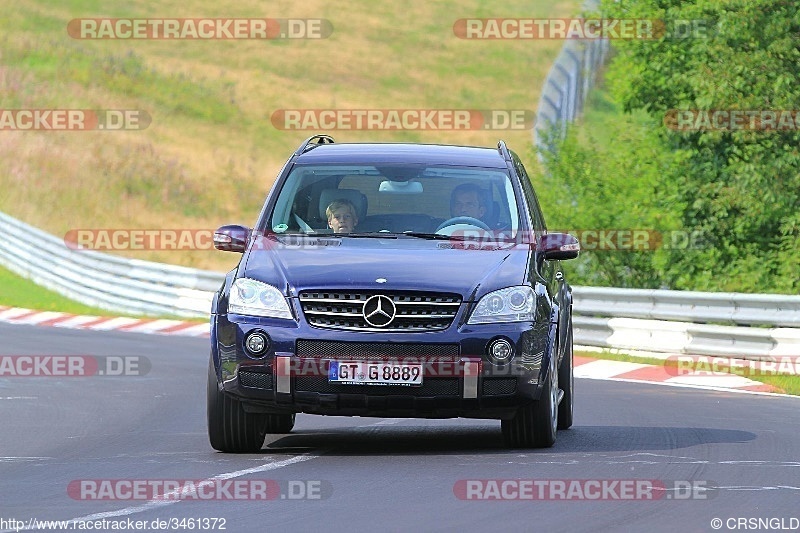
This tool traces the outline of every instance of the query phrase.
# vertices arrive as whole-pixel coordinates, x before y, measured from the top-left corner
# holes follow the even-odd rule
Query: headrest
[[[365,195],[359,191],[354,189],[325,189],[321,191],[319,206],[320,218],[327,220],[326,210],[329,204],[335,200],[342,199],[349,200],[355,206],[357,218],[362,222],[366,216],[367,208],[367,199]]]

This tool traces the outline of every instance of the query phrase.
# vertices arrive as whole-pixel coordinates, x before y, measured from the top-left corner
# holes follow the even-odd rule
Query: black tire
[[[572,323],[570,318],[567,342],[564,353],[564,357],[559,369],[559,385],[563,392],[563,397],[558,409],[558,430],[564,430],[570,428],[573,424],[574,398],[574,373],[573,350],[573,338]]]
[[[295,422],[295,414],[268,414],[266,417],[266,434],[283,434],[290,433],[294,426]]]
[[[266,415],[260,415],[245,412],[240,402],[219,390],[213,359],[209,363],[207,391],[207,417],[209,441],[212,447],[219,451],[231,453],[252,453],[257,452],[263,447],[266,431]]]
[[[519,409],[514,418],[501,421],[501,428],[507,446],[514,448],[547,448],[553,446],[556,439],[558,416],[558,380],[555,363],[555,358],[553,354],[543,387],[541,398]]]

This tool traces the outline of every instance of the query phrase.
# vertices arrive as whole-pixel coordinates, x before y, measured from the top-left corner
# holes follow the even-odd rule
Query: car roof
[[[491,168],[506,168],[506,163],[496,148],[425,144],[399,143],[334,143],[317,145],[298,156],[295,162],[299,164],[346,163],[372,164],[377,163],[417,163],[435,165],[452,165]]]

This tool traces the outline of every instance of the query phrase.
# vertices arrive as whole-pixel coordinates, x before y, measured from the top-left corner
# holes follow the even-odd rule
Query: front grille
[[[488,396],[509,395],[515,393],[517,384],[517,378],[486,378],[483,382],[483,395]]]
[[[422,331],[443,330],[450,326],[461,304],[461,297],[457,294],[421,292],[403,292],[317,291],[312,290],[301,292],[299,297],[304,316],[311,326],[339,329],[374,331]],[[384,326],[379,327],[369,324],[364,316],[364,305],[369,298],[378,295],[383,295],[391,299],[396,311],[394,318]]]
[[[330,383],[325,377],[296,377],[295,384],[296,391],[301,392],[333,393],[342,394],[358,394],[374,396],[384,396],[395,395],[421,397],[459,396],[460,392],[459,380],[455,378],[431,378],[423,380],[423,384],[417,387],[390,385],[347,385]]]
[[[245,387],[263,389],[273,389],[272,378],[272,373],[265,373],[246,371],[240,371],[239,376],[240,384]]]
[[[401,360],[408,359],[421,362],[450,362],[459,360],[460,348],[458,344],[401,343],[357,342],[325,341],[297,339],[296,344],[296,355],[299,357],[329,359],[353,358],[359,360],[380,360],[384,359]]]

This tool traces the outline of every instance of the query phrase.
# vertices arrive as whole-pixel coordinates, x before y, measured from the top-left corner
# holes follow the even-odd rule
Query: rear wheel
[[[213,359],[209,363],[207,390],[207,411],[208,433],[211,446],[215,449],[223,452],[236,453],[251,453],[259,451],[263,445],[267,427],[266,415],[249,413],[245,412],[241,403],[219,390]]]
[[[570,318],[567,342],[564,353],[564,357],[559,369],[559,385],[564,393],[558,409],[558,429],[567,429],[571,427],[573,423],[574,399],[573,401],[574,383],[573,342],[573,338],[572,323]]]
[[[543,387],[541,398],[519,409],[514,418],[501,421],[502,432],[507,445],[513,448],[543,448],[550,447],[555,443],[559,413],[558,398],[559,393],[558,382],[558,376],[555,363],[555,353],[550,356],[550,363]]]

